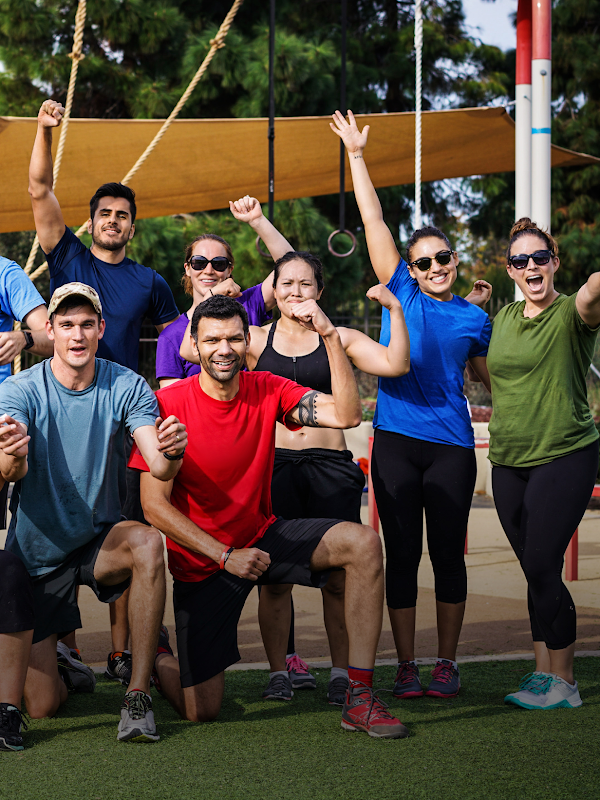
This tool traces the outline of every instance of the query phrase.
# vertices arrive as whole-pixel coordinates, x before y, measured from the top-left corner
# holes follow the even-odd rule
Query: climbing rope
[[[423,24],[421,0],[415,0],[415,18],[414,37],[416,60],[415,105],[415,226],[415,230],[420,229],[422,224],[421,203],[421,152],[422,132],[421,128],[422,106],[422,60],[423,38]]]

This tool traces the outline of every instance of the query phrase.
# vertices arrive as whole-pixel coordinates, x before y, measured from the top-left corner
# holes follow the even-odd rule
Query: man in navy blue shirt
[[[93,243],[89,249],[66,227],[61,208],[53,190],[52,130],[60,125],[65,110],[61,104],[48,99],[42,104],[38,116],[38,128],[30,162],[29,187],[38,239],[49,264],[51,293],[66,283],[80,282],[93,287],[100,297],[106,322],[105,335],[99,343],[98,356],[137,371],[140,333],[143,320],[148,316],[159,333],[180,316],[168,284],[157,272],[126,257],[125,250],[135,231],[136,205],[134,191],[120,183],[107,183],[99,188],[90,200],[90,216],[87,225]],[[109,656],[108,676],[127,683],[131,673],[131,663],[128,651],[127,594],[115,604],[111,604],[111,622],[114,652]],[[122,512],[126,518],[143,521],[139,499],[139,476],[127,470],[127,500]],[[67,644],[74,649],[74,637],[67,637]]]

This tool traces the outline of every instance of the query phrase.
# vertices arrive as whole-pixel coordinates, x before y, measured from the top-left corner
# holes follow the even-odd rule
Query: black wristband
[[[185,447],[184,449],[180,454],[176,455],[170,455],[166,452],[162,453],[165,458],[170,461],[173,461],[182,460],[184,456],[185,452]]]
[[[34,346],[34,340],[31,332],[27,330],[21,330],[25,338],[26,342],[22,350],[28,350]]]

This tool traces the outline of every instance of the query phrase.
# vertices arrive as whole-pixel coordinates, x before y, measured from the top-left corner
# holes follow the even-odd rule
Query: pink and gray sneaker
[[[422,697],[424,693],[420,680],[418,667],[414,661],[403,661],[398,664],[398,669],[393,690],[393,697],[400,699],[405,699]]]
[[[460,678],[458,669],[456,669],[451,661],[444,659],[437,660],[437,662],[432,674],[432,679],[425,693],[426,697],[451,698],[458,695],[460,688]]]
[[[308,666],[297,654],[294,654],[286,659],[286,666],[291,683],[292,688],[297,690],[302,689],[317,689],[315,677],[310,672]]]

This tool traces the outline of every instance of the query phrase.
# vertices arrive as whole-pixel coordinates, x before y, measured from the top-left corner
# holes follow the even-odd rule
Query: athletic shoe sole
[[[153,735],[148,733],[137,730],[134,730],[129,732],[128,736],[125,738],[120,738],[117,736],[118,741],[124,742],[143,743],[153,743],[159,741],[160,737],[158,734]]]
[[[424,693],[424,696],[444,699],[453,698],[458,696],[460,690],[452,693],[448,693],[448,694],[436,691],[429,691],[429,690]]]
[[[0,737],[0,751],[20,751],[24,750],[24,745],[13,745],[8,742],[4,738]]]
[[[411,691],[401,694],[393,693],[393,697],[397,699],[407,699],[423,697],[424,695],[424,690],[419,691]]]
[[[541,711],[546,710],[550,710],[558,708],[566,708],[573,709],[581,707],[583,704],[582,700],[579,704],[574,705],[570,704],[566,699],[558,703],[553,704],[549,706],[541,706],[528,704],[518,699],[509,697],[508,696],[503,699],[506,704],[511,704],[527,710],[536,710]]]
[[[316,681],[296,681],[296,682],[292,680],[291,683],[293,689],[300,690],[304,690],[308,689],[313,690],[317,688]]]
[[[289,701],[292,699],[293,695],[290,697],[283,696],[279,694],[264,694],[263,692],[262,699],[268,700]]]
[[[341,726],[344,730],[351,732],[366,732],[371,738],[386,739],[393,739],[406,738],[410,735],[408,730],[403,724],[399,730],[397,727],[395,731],[387,731],[375,729],[367,729],[366,727],[356,724],[351,724],[342,719]]]

